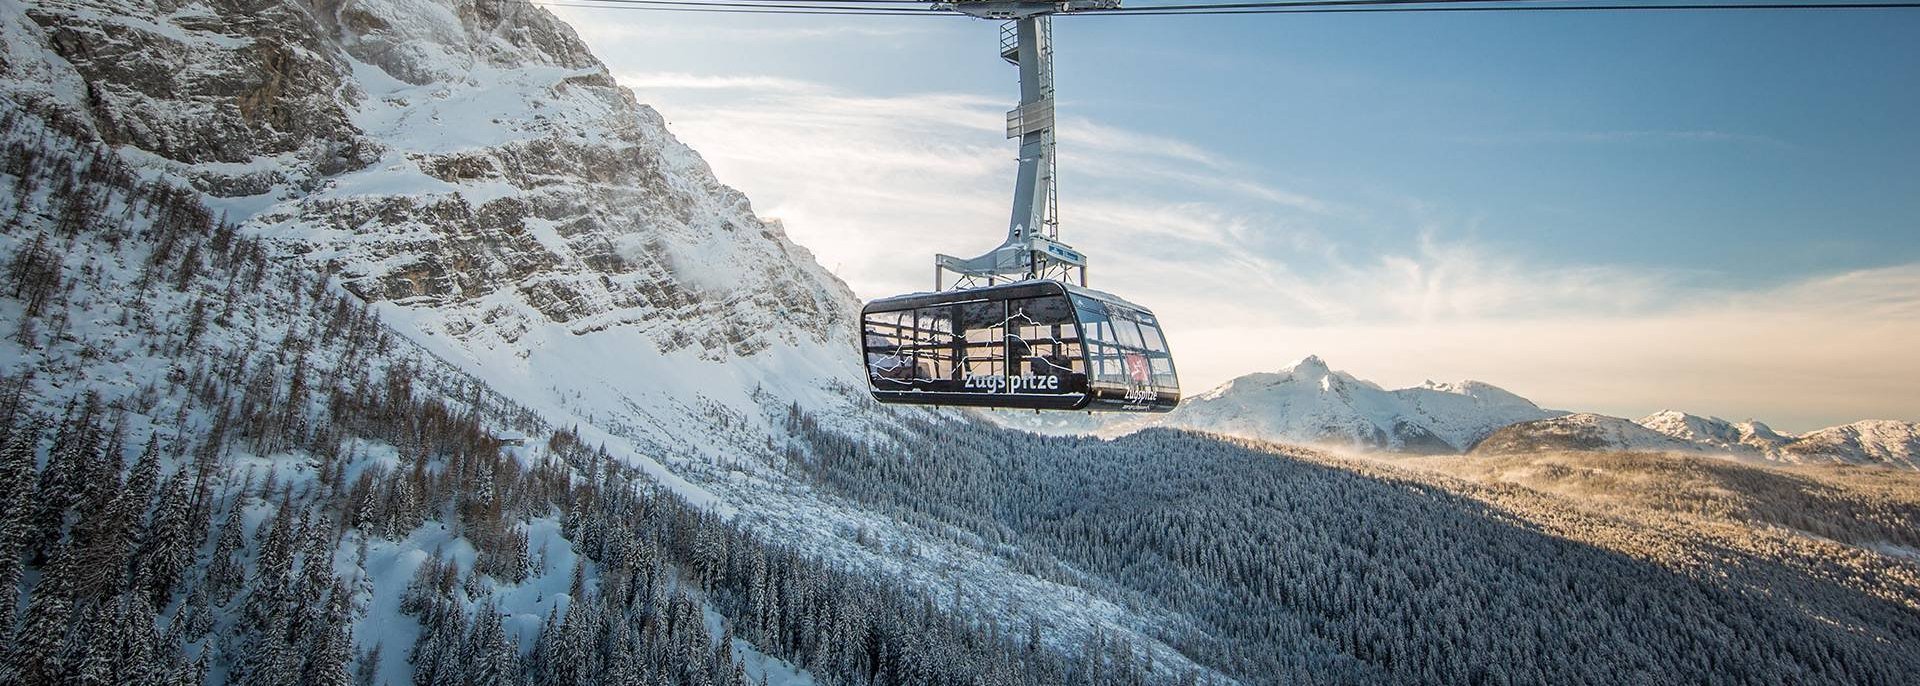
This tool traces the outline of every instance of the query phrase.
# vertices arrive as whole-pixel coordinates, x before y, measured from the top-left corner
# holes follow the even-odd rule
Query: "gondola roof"
[[[1001,299],[1065,293],[1079,295],[1141,312],[1152,312],[1149,309],[1107,292],[1049,279],[1027,279],[1014,282],[974,288],[909,293],[868,302],[862,311],[884,311],[945,304],[966,300],[968,296],[976,296],[982,299]]]

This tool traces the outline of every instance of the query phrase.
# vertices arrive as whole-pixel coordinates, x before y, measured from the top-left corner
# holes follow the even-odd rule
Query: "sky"
[[[1389,387],[1472,378],[1502,386],[1548,407],[1638,417],[1664,408],[1766,423],[1799,432],[1866,418],[1920,420],[1920,92],[1920,11],[1851,12],[1070,17],[1055,20],[1062,239],[1091,255],[1090,284],[1153,308],[1163,321],[1189,394],[1316,353],[1336,367]],[[639,100],[658,108],[674,132],[865,299],[931,288],[931,254],[979,255],[1004,237],[1017,152],[1001,121],[1017,96],[1016,71],[997,57],[997,24],[968,18],[709,15],[555,7]]]

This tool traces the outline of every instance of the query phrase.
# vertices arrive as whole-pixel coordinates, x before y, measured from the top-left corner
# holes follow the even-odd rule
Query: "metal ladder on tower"
[[[1039,185],[1045,192],[1045,206],[1041,235],[1051,240],[1058,240],[1059,221],[1058,214],[1058,166],[1055,151],[1054,111],[1054,65],[1050,17],[1039,17],[1037,23],[1039,62],[1037,75],[1045,110],[1031,114],[1037,119],[1032,123],[1036,128],[1045,126],[1044,139],[1046,165],[1042,172],[1043,177]],[[1008,21],[1003,24],[1000,35],[1000,53],[1004,60],[1017,67],[1020,63],[1018,21]],[[1030,110],[1023,105],[1007,112],[1007,134],[1009,138],[1018,138],[1026,132]]]

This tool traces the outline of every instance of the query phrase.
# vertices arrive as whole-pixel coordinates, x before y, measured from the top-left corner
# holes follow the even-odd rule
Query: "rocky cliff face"
[[[618,85],[565,24],[527,2],[504,0],[212,0],[178,1],[86,0],[25,6],[6,0],[8,94],[41,111],[57,111],[151,172],[187,181],[250,230],[269,237],[282,252],[333,265],[349,290],[372,301],[433,310],[422,326],[430,333],[523,349],[522,334],[553,323],[579,334],[620,326],[638,330],[661,353],[689,350],[710,361],[750,356],[777,345],[821,345],[844,338],[852,297],[776,224],[757,219],[743,196],[717,182],[701,159],[666,132],[661,118]]]
[[[846,407],[862,378],[850,346],[855,298],[774,222],[759,220],[745,197],[720,183],[700,157],[668,133],[661,117],[617,84],[566,24],[525,0],[86,0],[28,5],[0,0],[0,95],[113,151],[145,174],[199,190],[205,202],[281,258],[324,265],[346,290],[367,300],[398,331],[559,425],[574,426],[665,464],[687,457],[708,464],[766,447],[765,436],[779,430],[768,409]],[[687,438],[728,426],[724,441]]]

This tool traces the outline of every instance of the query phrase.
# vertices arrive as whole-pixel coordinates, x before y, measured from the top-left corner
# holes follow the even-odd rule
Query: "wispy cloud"
[[[1329,212],[1328,203],[1303,193],[1281,189],[1250,179],[1258,170],[1182,140],[1121,129],[1078,117],[1063,118],[1059,135],[1061,165],[1073,174],[1116,180],[1124,179],[1136,181],[1157,180],[1183,187],[1237,195],[1257,201],[1276,204],[1316,213]]]
[[[785,25],[763,26],[742,26],[736,21],[689,26],[687,22],[655,23],[603,21],[609,13],[622,13],[618,7],[589,8],[585,7],[549,6],[549,10],[565,19],[584,38],[595,43],[640,40],[656,42],[681,42],[705,46],[720,43],[752,44],[774,42],[864,39],[908,39],[928,33],[931,27],[914,25],[920,18],[906,18],[912,21]]]
[[[1792,288],[1763,293],[1731,304],[1743,308],[1765,309],[1775,307],[1830,313],[1853,313],[1863,317],[1888,322],[1905,322],[1920,321],[1920,265],[1901,266],[1848,272],[1816,278],[1797,284]]]
[[[1331,203],[1253,181],[1247,165],[1187,141],[1126,130],[1075,116],[1062,122],[1063,220],[1068,239],[1094,255],[1096,280],[1151,274],[1178,274],[1150,280],[1157,297],[1247,323],[1283,321],[1318,326],[1532,317],[1567,311],[1614,313],[1645,307],[1677,283],[1675,275],[1594,266],[1537,268],[1428,230],[1398,249],[1377,248],[1353,257],[1317,223]],[[925,287],[930,252],[965,254],[993,246],[1004,228],[1014,163],[1012,143],[1001,137],[1005,102],[958,92],[881,97],[845,93],[818,83],[753,75],[622,74],[619,79],[670,114],[675,130],[705,154],[724,180],[747,189],[763,213],[785,219],[789,229],[860,292],[869,296]]]
[[[1920,407],[1920,360],[1903,349],[1920,338],[1920,265],[1837,274],[1761,288],[1721,289],[1697,274],[1608,265],[1549,264],[1461,238],[1464,227],[1422,222],[1416,208],[1405,241],[1361,244],[1334,232],[1348,212],[1332,201],[1262,183],[1248,164],[1189,142],[1072,117],[1062,120],[1063,223],[1067,239],[1093,255],[1093,282],[1155,307],[1167,323],[1191,391],[1314,353],[1390,384],[1413,384],[1425,378],[1478,378],[1510,387],[1550,405],[1631,414],[1674,406],[1698,412],[1759,417],[1798,429],[1876,414],[1875,408]],[[763,214],[784,220],[790,233],[866,297],[928,288],[931,253],[970,255],[996,245],[1004,228],[1016,152],[1003,135],[1004,99],[961,93],[868,96],[809,82],[750,75],[628,74],[620,78],[670,117],[673,129],[707,157],[723,180],[747,191]],[[1613,140],[1735,141],[1699,132],[1615,132]],[[1569,143],[1606,142],[1608,134],[1551,134]]]
[[[1791,143],[1769,136],[1707,129],[1683,130],[1613,130],[1591,131],[1527,131],[1457,136],[1450,139],[1461,143],[1498,145],[1511,144],[1604,144],[1627,143],[1691,143],[1756,145],[1770,147],[1792,147]]]
[[[620,74],[620,80],[670,116],[674,130],[706,155],[723,179],[747,189],[763,213],[778,217],[858,291],[869,295],[926,287],[929,253],[969,254],[993,247],[1004,230],[1015,162],[1014,144],[1004,138],[1004,99],[960,93],[926,93],[887,97],[856,95],[808,82],[751,75],[652,74]],[[1293,209],[1324,209],[1318,200],[1248,180],[1238,164],[1185,141],[1075,119],[1066,121],[1062,163],[1071,201],[1063,203],[1073,240],[1096,235],[1224,246],[1235,240],[1223,224],[1191,221],[1217,210],[1205,205],[1181,208],[1134,206],[1099,189],[1154,177],[1163,187],[1190,194],[1226,194]],[[1137,221],[1141,212],[1157,212],[1152,222]]]
[[[1214,153],[1187,142],[1172,138],[1136,132],[1105,125],[1080,117],[1063,118],[1058,136],[1063,144],[1088,147],[1094,150],[1153,157],[1192,163],[1208,169],[1220,171],[1231,171],[1236,167]]]
[[[817,92],[823,90],[819,84],[802,80],[762,75],[700,75],[674,72],[620,73],[616,78],[623,85],[636,91],[645,92],[663,90],[743,90],[784,93]]]

